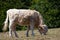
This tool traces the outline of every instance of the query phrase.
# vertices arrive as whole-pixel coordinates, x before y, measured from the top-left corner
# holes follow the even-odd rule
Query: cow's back
[[[39,13],[37,11],[33,10],[20,10],[19,19],[20,26],[21,25],[29,25],[31,21],[29,20],[33,20],[35,25],[35,26],[39,25]]]
[[[19,11],[20,10],[14,9],[9,9],[7,12],[7,13],[9,16],[9,20],[15,19],[19,14],[18,15]]]

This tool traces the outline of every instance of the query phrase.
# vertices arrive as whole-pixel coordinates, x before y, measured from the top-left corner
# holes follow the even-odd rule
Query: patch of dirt
[[[50,29],[48,30],[47,35],[42,35],[37,31],[39,30],[34,30],[35,36],[32,36],[31,34],[31,30],[29,33],[29,37],[26,37],[25,33],[26,35],[26,31],[17,31],[19,38],[14,37],[14,34],[13,37],[9,37],[9,33],[8,32],[4,32],[0,33],[0,40],[60,40],[60,28],[56,28],[54,29]]]

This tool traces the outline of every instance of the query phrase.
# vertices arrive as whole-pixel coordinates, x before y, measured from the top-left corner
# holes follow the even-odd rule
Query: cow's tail
[[[4,31],[6,31],[8,26],[8,14],[7,12],[7,16],[4,23],[3,30]]]

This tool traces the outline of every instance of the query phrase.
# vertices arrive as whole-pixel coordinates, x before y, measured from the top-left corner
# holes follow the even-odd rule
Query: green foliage
[[[34,9],[40,12],[42,15],[44,19],[45,24],[47,24],[49,28],[53,27],[51,28],[55,27],[59,27],[60,21],[60,17],[59,12],[60,14],[59,9],[60,11],[59,7],[60,8],[59,6],[60,2],[59,0],[36,0],[38,1],[34,0],[32,2],[31,8],[30,6],[30,9]]]
[[[15,8],[20,9],[34,9],[40,12],[42,15],[44,19],[45,24],[47,24],[49,28],[50,27],[59,27],[60,21],[60,13],[59,15],[60,11],[60,0],[0,0],[0,31],[2,31],[3,24],[6,17],[6,11],[9,9]],[[26,27],[20,27],[20,29],[26,29]],[[19,27],[18,26],[18,28],[19,28]]]

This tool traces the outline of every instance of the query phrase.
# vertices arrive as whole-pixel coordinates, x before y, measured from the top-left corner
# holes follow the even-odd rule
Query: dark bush
[[[5,22],[6,15],[6,11],[9,9],[15,8],[20,9],[34,9],[40,12],[42,15],[44,19],[45,24],[47,24],[49,28],[58,28],[60,25],[60,13],[59,15],[60,11],[60,0],[28,0],[30,1],[26,0],[0,0],[0,31],[2,31],[4,20]],[[26,29],[26,27],[20,27],[21,31],[23,29]],[[17,30],[19,28],[18,26]]]

